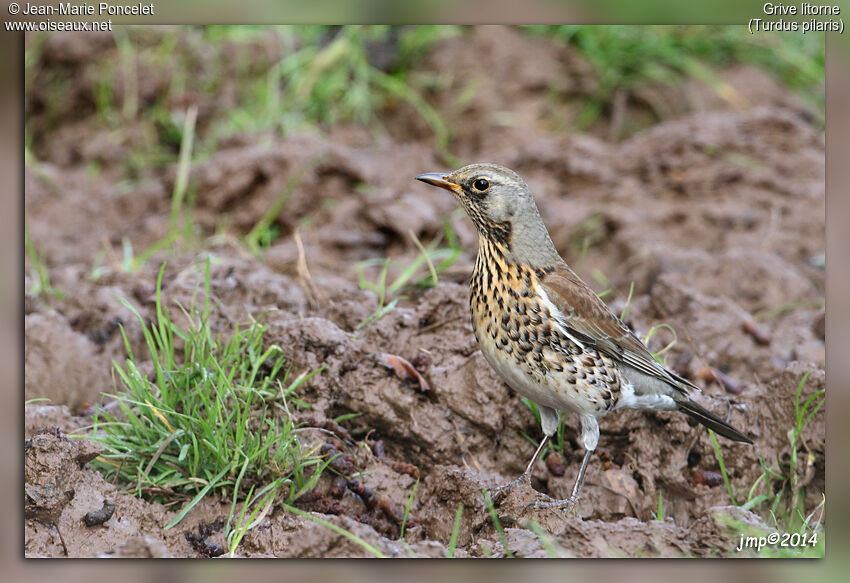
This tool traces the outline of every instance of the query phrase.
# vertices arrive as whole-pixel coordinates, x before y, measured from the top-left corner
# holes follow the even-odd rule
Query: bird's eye
[[[489,189],[490,184],[488,180],[482,178],[478,178],[473,182],[472,186],[476,191],[483,192]]]

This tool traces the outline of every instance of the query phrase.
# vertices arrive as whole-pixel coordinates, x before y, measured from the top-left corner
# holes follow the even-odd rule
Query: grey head
[[[517,263],[538,267],[552,266],[562,261],[554,247],[547,230],[541,218],[532,194],[524,180],[515,172],[505,167],[490,163],[475,163],[448,173],[428,173],[417,176],[418,180],[451,191],[462,205],[479,232],[480,238],[501,247]]]

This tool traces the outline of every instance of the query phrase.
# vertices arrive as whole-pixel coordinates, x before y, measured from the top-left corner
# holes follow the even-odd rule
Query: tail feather
[[[692,417],[705,426],[722,436],[734,441],[752,444],[752,440],[711,412],[691,400],[677,402],[679,410]]]

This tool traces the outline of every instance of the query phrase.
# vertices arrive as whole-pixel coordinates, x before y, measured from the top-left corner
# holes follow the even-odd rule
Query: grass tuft
[[[524,26],[527,32],[576,48],[590,62],[596,72],[597,82],[578,118],[579,127],[589,127],[614,109],[618,94],[643,100],[637,89],[654,84],[676,85],[689,78],[697,79],[712,88],[720,98],[737,108],[744,107],[743,97],[713,70],[737,64],[750,64],[769,72],[781,83],[793,90],[822,115],[824,107],[825,45],[823,32],[801,35],[750,35],[744,26],[599,26],[570,25],[566,26]],[[655,103],[647,102],[657,116],[664,116]]]
[[[391,311],[406,296],[397,294],[407,288],[434,288],[438,283],[439,274],[451,266],[463,251],[448,221],[444,221],[444,234],[447,246],[441,247],[442,237],[437,237],[425,247],[411,230],[409,234],[414,244],[419,251],[419,255],[410,263],[405,264],[386,258],[369,259],[355,264],[360,288],[374,292],[378,298],[378,309],[358,325],[357,329],[363,328],[373,323]],[[366,270],[375,267],[381,268],[375,281],[370,281],[366,274]],[[389,283],[388,280],[390,269],[401,272]],[[423,269],[427,270],[426,274],[422,274]]]
[[[51,284],[49,270],[44,256],[37,251],[25,226],[25,243],[26,255],[30,265],[30,272],[31,282],[30,287],[26,292],[29,297],[38,297],[42,295],[48,298],[52,297],[60,300],[66,297],[63,292]]]
[[[713,432],[709,430],[720,470],[731,501],[742,509],[759,513],[770,520],[777,532],[807,536],[808,544],[794,547],[766,546],[759,550],[759,557],[823,557],[825,546],[821,521],[826,497],[809,513],[805,513],[806,488],[815,460],[815,455],[809,449],[802,437],[803,432],[808,423],[825,403],[825,392],[822,388],[803,401],[801,391],[812,371],[808,371],[799,381],[795,395],[795,425],[787,433],[789,444],[788,460],[783,463],[784,455],[777,454],[777,464],[769,466],[763,458],[758,459],[763,471],[749,489],[745,503],[740,504],[734,494],[716,437]],[[730,528],[748,536],[762,536],[769,534],[728,516],[721,517]],[[805,453],[805,463],[801,464],[798,456],[801,448]]]
[[[181,326],[176,322],[161,297],[164,264],[157,277],[154,321],[150,323],[126,300],[121,300],[135,315],[144,337],[145,354],[135,355],[123,327],[122,332],[128,356],[124,364],[114,364],[121,390],[114,396],[121,412],[97,411],[89,438],[102,446],[103,452],[93,463],[109,479],[124,484],[137,495],[169,505],[188,501],[167,528],[174,526],[203,498],[214,495],[230,496],[232,502],[230,518],[238,501],[246,501],[230,542],[234,548],[260,509],[278,494],[290,502],[314,486],[328,462],[298,441],[298,430],[289,409],[289,403],[298,402],[293,393],[318,370],[289,379],[280,346],[264,346],[265,325],[253,319],[246,327],[237,325],[227,338],[211,329],[210,262],[206,261],[202,306],[180,307],[188,323]]]
[[[807,371],[799,381],[795,394],[795,424],[787,433],[789,447],[787,460],[777,452],[777,463],[769,466],[765,459],[760,458],[759,462],[763,471],[749,489],[746,502],[742,505],[743,509],[758,511],[769,516],[777,528],[781,528],[785,532],[797,532],[812,531],[811,520],[814,511],[806,515],[805,510],[806,489],[816,460],[815,454],[811,451],[803,438],[803,432],[811,419],[825,403],[825,389],[817,390],[804,401],[802,397],[803,388],[811,373]],[[799,458],[802,449],[803,459]]]
[[[265,75],[259,76],[248,70],[238,72],[243,79],[239,86],[239,105],[216,122],[210,133],[215,138],[245,132],[266,132],[286,135],[297,130],[323,128],[338,124],[351,123],[365,125],[380,123],[380,111],[397,103],[407,103],[428,126],[434,137],[435,149],[448,165],[459,165],[448,149],[451,134],[448,124],[408,80],[407,72],[422,58],[429,47],[443,38],[456,34],[456,27],[405,27],[346,25],[342,26],[283,26],[270,29],[269,34],[276,38],[281,52],[267,67]],[[258,41],[257,37],[235,27],[217,27],[206,34],[245,48]],[[389,67],[376,65],[374,55],[381,52],[396,55]]]

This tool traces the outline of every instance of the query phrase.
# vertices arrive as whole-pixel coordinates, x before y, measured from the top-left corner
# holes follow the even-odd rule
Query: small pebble
[[[110,499],[105,499],[103,505],[100,509],[88,512],[84,517],[84,521],[87,526],[90,527],[101,525],[108,521],[112,516],[115,510],[115,503]]]
[[[766,346],[770,344],[772,340],[772,335],[765,327],[750,319],[745,319],[742,325],[742,330],[752,337],[758,345]]]
[[[545,461],[548,471],[553,475],[559,477],[565,475],[565,467],[562,456],[557,453],[553,453],[546,457]]]
[[[721,485],[723,482],[722,474],[717,472],[701,470],[696,472],[693,476],[692,481],[692,485],[706,485],[709,487],[715,487]]]

